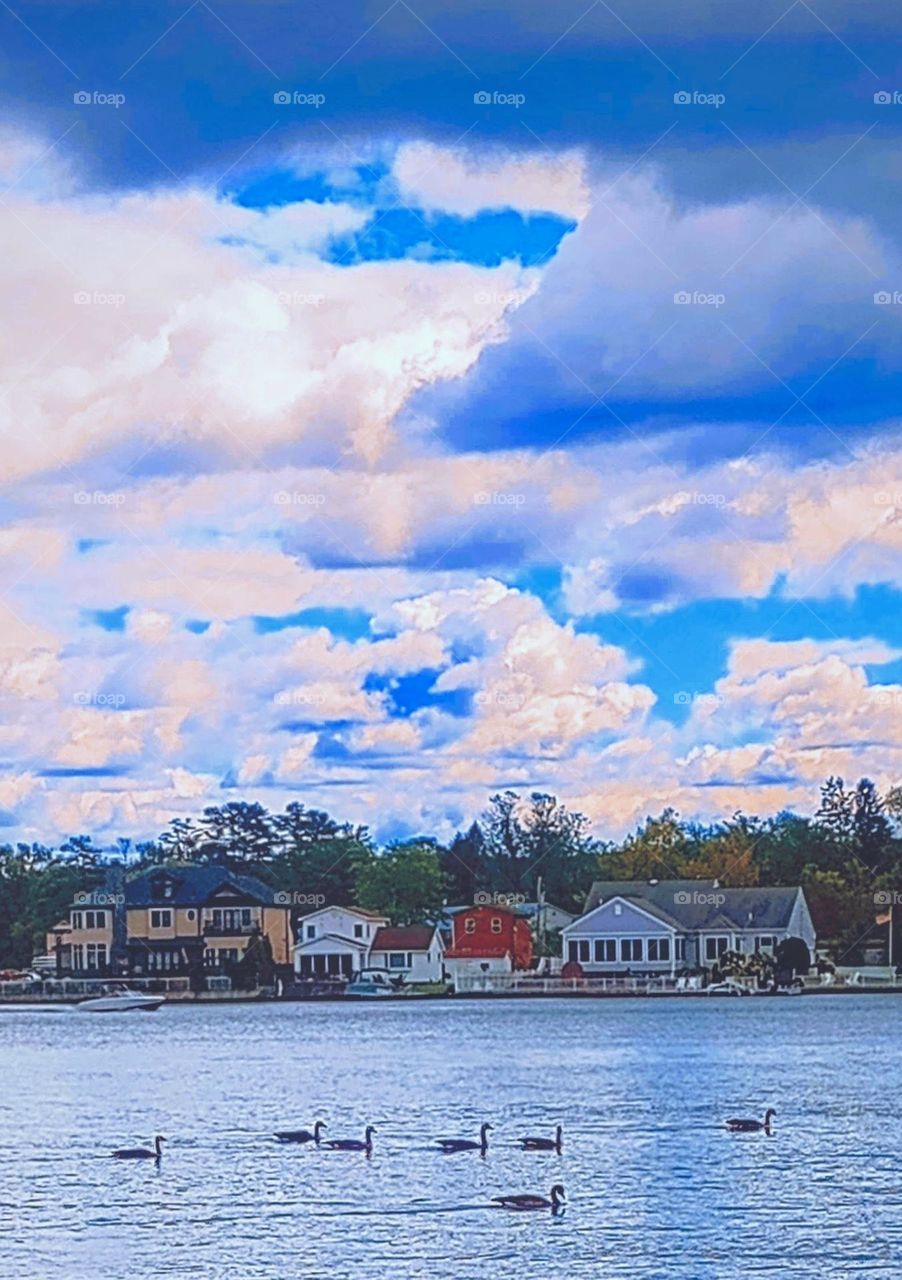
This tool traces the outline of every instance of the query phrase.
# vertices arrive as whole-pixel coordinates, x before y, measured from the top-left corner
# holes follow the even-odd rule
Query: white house
[[[325,978],[350,978],[352,974],[368,967],[385,969],[409,982],[429,982],[442,980],[444,948],[439,930],[434,926],[392,927],[387,918],[358,908],[334,906],[321,909],[302,918],[298,925],[298,937],[294,949],[294,970],[298,979]]]
[[[299,920],[297,941],[294,947],[294,968],[296,976],[301,979],[349,976],[369,963],[369,955],[378,930],[389,925],[388,918],[357,908],[335,906],[323,908]]]
[[[401,974],[407,982],[434,982],[442,980],[444,948],[440,931],[436,926],[414,926],[402,927],[382,926],[375,934],[367,963],[369,967],[383,968],[394,974]]]
[[[803,939],[813,957],[817,938],[803,890],[799,887],[721,888],[716,882],[654,880],[646,882],[596,882],[589,893],[585,914],[563,929],[564,960],[578,962],[586,973],[672,973],[684,968],[711,968],[725,951],[773,953],[778,944],[791,936]]]

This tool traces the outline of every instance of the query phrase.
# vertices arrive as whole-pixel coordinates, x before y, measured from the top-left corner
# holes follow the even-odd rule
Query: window
[[[169,909],[153,909],[150,914],[150,925],[152,929],[170,928],[172,924],[172,911]]]
[[[103,944],[98,944],[88,943],[85,948],[86,967],[88,971],[103,969],[106,965],[106,946]]]
[[[307,940],[315,939],[316,935],[316,925],[306,925],[305,935]]]
[[[614,915],[618,916],[622,915],[622,905],[620,902],[616,902],[613,907]]]
[[[470,934],[475,933],[476,927],[476,920],[472,917],[467,917],[465,920],[465,933]]]
[[[773,954],[776,943],[776,938],[772,935],[762,935],[757,937],[755,947],[756,951],[768,954]]]
[[[72,966],[76,971],[84,969],[84,948],[83,944],[73,944],[72,949]]]
[[[641,938],[623,938],[620,943],[621,953],[621,961],[625,962],[634,961],[641,961],[643,957],[643,942]]]
[[[705,939],[705,957],[707,961],[717,961],[728,949],[729,938],[725,936],[712,936]]]
[[[648,944],[647,957],[648,961],[668,962],[670,959],[670,939],[665,937],[663,938],[652,938],[648,940]]]
[[[83,921],[83,913],[75,911],[71,913],[71,920],[72,928],[76,930],[82,930],[84,926]]]
[[[87,911],[83,913],[78,913],[78,924],[74,927],[88,929],[101,929],[105,927],[106,923],[106,912],[101,910],[99,911]]]
[[[677,937],[675,940],[675,957],[677,961],[685,961],[685,937]]]
[[[363,932],[364,926],[358,923],[354,925],[354,935],[355,939],[359,939],[363,938]]]
[[[608,939],[596,939],[594,945],[594,957],[596,963],[609,963],[616,962],[616,940],[612,938]]]
[[[493,934],[501,934],[502,930],[502,918],[496,916],[491,919],[490,929]]]
[[[388,967],[391,969],[402,969],[411,967],[411,958],[410,954],[400,953],[389,953],[388,958]]]
[[[222,930],[228,932],[234,931],[251,925],[252,915],[250,908],[238,908],[220,909],[212,910],[212,925],[214,930]]]
[[[189,921],[194,921],[196,917],[196,911],[193,909],[188,909],[186,912],[186,916]]]

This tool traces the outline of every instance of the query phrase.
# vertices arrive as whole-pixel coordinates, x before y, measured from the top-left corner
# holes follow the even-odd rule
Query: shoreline
[[[204,993],[188,996],[168,996],[165,1001],[167,1007],[204,1007],[210,1005],[256,1004],[263,1005],[298,1005],[323,1004],[368,1005],[449,1001],[548,1000],[552,999],[585,1000],[711,999],[719,1003],[747,998],[723,995],[708,997],[706,991],[656,991],[652,992],[576,990],[530,992],[531,991],[487,991],[446,994],[390,995],[376,998],[348,996],[341,994],[314,996],[286,996],[278,997],[262,994],[224,995],[220,993]],[[52,996],[0,996],[0,1009],[77,1009],[80,1002]],[[862,985],[858,986],[806,988],[798,992],[798,996],[902,995],[902,986]],[[762,992],[753,994],[752,999],[770,998],[782,1001],[785,996]]]

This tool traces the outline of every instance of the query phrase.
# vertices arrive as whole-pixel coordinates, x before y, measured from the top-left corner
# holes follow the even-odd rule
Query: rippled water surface
[[[154,1014],[89,1015],[72,1010],[0,1011],[0,1276],[46,1280],[131,1280],[170,1276],[248,1280],[290,1277],[407,1278],[672,1277],[684,1280],[742,1277],[890,1277],[902,1265],[902,1004],[896,996],[828,996],[793,999],[528,1000],[166,1007]],[[270,1138],[273,1128],[307,1125],[321,1116],[332,1137],[359,1136],[366,1122],[378,1126],[373,1158],[279,1145]],[[565,1214],[512,1215],[488,1206],[496,1194],[547,1190],[563,1181],[570,1202]],[[443,1156],[429,1145],[436,1136],[472,1136],[485,1118],[495,1125],[490,1153]],[[146,1143],[159,1131],[172,1140],[160,1166],[109,1160],[113,1147]],[[727,1115],[760,1115],[769,1104],[779,1111],[775,1135],[729,1135],[719,1126]],[[525,1155],[510,1143],[518,1133],[549,1133],[564,1124],[564,1154]]]

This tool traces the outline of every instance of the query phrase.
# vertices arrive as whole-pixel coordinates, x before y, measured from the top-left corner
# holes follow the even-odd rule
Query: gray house
[[[693,880],[595,881],[587,899],[585,913],[563,929],[564,959],[578,962],[586,973],[672,973],[685,968],[711,968],[726,951],[772,953],[779,943],[790,936],[803,939],[813,956],[816,940],[814,928],[803,890],[799,887],[749,888],[721,888],[717,883]]]

